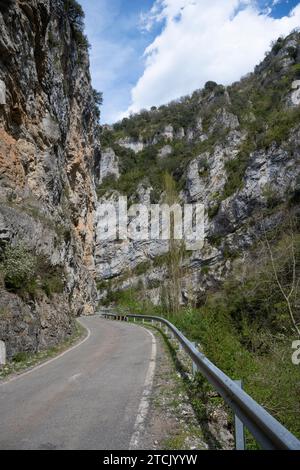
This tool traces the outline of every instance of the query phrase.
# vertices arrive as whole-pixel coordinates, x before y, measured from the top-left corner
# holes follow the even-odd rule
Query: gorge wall
[[[5,341],[9,359],[19,351],[32,352],[56,344],[72,332],[75,315],[94,313],[96,293],[94,255],[95,168],[99,164],[100,146],[97,132],[98,114],[95,93],[91,86],[87,40],[83,33],[83,12],[75,1],[45,0],[15,1],[0,1],[0,252],[0,339]]]
[[[192,302],[198,304],[206,290],[216,288],[232,270],[234,266],[245,262],[245,256],[264,234],[281,225],[288,207],[297,212],[299,207],[300,173],[300,33],[295,32],[286,38],[281,38],[275,43],[263,62],[248,76],[228,87],[208,82],[205,88],[171,103],[127,118],[113,126],[104,126],[102,130],[102,155],[98,193],[100,201],[116,201],[120,194],[129,196],[129,203],[140,202],[148,204],[162,202],[164,197],[163,176],[165,172],[171,174],[176,182],[179,199],[184,203],[200,202],[205,205],[205,243],[203,249],[184,253],[181,303]],[[118,290],[132,287],[145,294],[156,304],[161,303],[164,285],[168,277],[167,261],[168,243],[156,240],[141,242],[131,240],[105,243],[97,239],[96,262],[100,300],[105,306],[114,301]]]
[[[263,62],[252,73],[227,88],[209,81],[203,89],[164,106],[139,113],[113,125],[99,128],[98,96],[91,86],[87,39],[83,32],[83,11],[75,0],[0,0],[0,340],[5,341],[9,359],[19,352],[33,352],[56,344],[72,333],[75,316],[93,314],[98,303],[107,306],[116,302],[118,292],[133,288],[156,305],[162,303],[168,276],[168,242],[160,240],[139,241],[115,240],[104,242],[99,237],[99,207],[102,202],[116,202],[119,195],[127,195],[129,204],[139,202],[148,205],[165,201],[164,174],[171,174],[181,203],[201,202],[205,205],[205,243],[201,250],[183,253],[180,303],[201,304],[204,293],[215,288],[239,265],[243,265],[248,254],[262,236],[282,224],[288,209],[299,215],[300,173],[300,35],[297,31],[277,41]]]

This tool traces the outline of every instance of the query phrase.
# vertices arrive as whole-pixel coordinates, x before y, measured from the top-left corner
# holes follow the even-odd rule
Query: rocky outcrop
[[[145,146],[145,144],[144,142],[140,140],[136,140],[132,138],[128,137],[121,139],[118,140],[118,144],[122,147],[129,149],[136,153],[137,153],[143,150]]]
[[[26,2],[11,2],[0,6],[0,248],[0,339],[6,342],[9,358],[19,351],[34,351],[57,343],[72,331],[74,315],[93,313],[95,296],[94,269],[94,218],[96,197],[94,188],[95,170],[99,164],[99,144],[97,134],[97,111],[90,79],[87,42],[82,30],[82,15],[75,3],[61,0],[31,0]],[[43,272],[36,274],[34,293],[7,286],[3,264],[7,247],[17,247],[23,245],[39,264],[41,258],[59,279],[53,278],[47,289],[41,287],[46,283]],[[63,286],[59,289],[51,287],[54,281]]]
[[[118,179],[120,175],[119,168],[118,159],[113,149],[109,148],[104,150],[101,153],[100,168],[99,183],[101,184],[105,178],[109,177],[113,177],[116,179]]]

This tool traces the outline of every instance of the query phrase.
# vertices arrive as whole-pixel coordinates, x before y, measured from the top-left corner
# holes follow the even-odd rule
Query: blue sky
[[[86,15],[85,22],[87,35],[92,46],[90,54],[92,78],[94,87],[104,93],[104,103],[102,111],[102,122],[111,121],[122,111],[130,105],[130,92],[133,87],[143,72],[143,53],[148,44],[150,44],[158,32],[158,27],[151,32],[141,31],[140,26],[140,18],[142,14],[147,12],[153,5],[153,0],[80,0]]]
[[[211,79],[226,85],[253,69],[254,65],[261,60],[271,41],[300,24],[300,1],[292,0],[202,0],[79,0],[85,12],[86,33],[92,46],[90,54],[93,86],[104,93],[104,102],[101,119],[102,123],[115,121],[131,112],[136,112],[140,109],[164,103],[202,87],[207,80]]]

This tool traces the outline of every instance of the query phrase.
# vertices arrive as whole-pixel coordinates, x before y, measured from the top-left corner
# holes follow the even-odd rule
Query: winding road
[[[0,449],[16,449],[127,450],[137,445],[139,430],[143,423],[147,409],[147,395],[151,386],[155,360],[155,340],[152,334],[144,328],[121,322],[106,321],[99,316],[80,318],[82,325],[88,329],[89,333],[85,340],[57,358],[9,381],[0,384]]]

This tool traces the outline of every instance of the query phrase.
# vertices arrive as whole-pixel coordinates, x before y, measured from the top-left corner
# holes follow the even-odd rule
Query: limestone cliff
[[[94,280],[94,216],[95,206],[94,171],[99,162],[99,142],[97,136],[98,111],[94,91],[91,86],[87,40],[83,33],[83,13],[77,2],[68,0],[0,1],[0,262],[0,339],[6,342],[9,358],[19,351],[34,351],[57,343],[72,331],[73,317],[80,314],[91,314],[94,310],[95,287]]]
[[[105,177],[98,188],[99,201],[115,199],[118,194],[126,194],[131,202],[145,200],[145,194],[149,194],[149,202],[161,202],[164,190],[162,182],[164,172],[170,172],[177,183],[178,193],[182,203],[201,202],[206,207],[205,228],[205,243],[202,250],[185,253],[181,303],[191,300],[201,302],[203,292],[216,287],[255,244],[265,231],[269,231],[280,225],[288,205],[294,211],[299,210],[300,168],[299,150],[300,142],[300,101],[299,97],[300,73],[300,32],[295,32],[284,39],[279,39],[262,63],[250,74],[239,82],[227,87],[209,81],[203,90],[199,90],[168,105],[142,112],[115,124],[112,128],[103,128],[102,139],[105,155],[114,155],[113,159],[106,159]],[[166,263],[167,243],[154,241],[138,242],[130,241],[106,242],[97,241],[96,262],[99,284],[99,297],[105,303],[114,300],[113,292],[133,286],[146,293],[154,303],[160,303],[163,285],[167,277]]]

